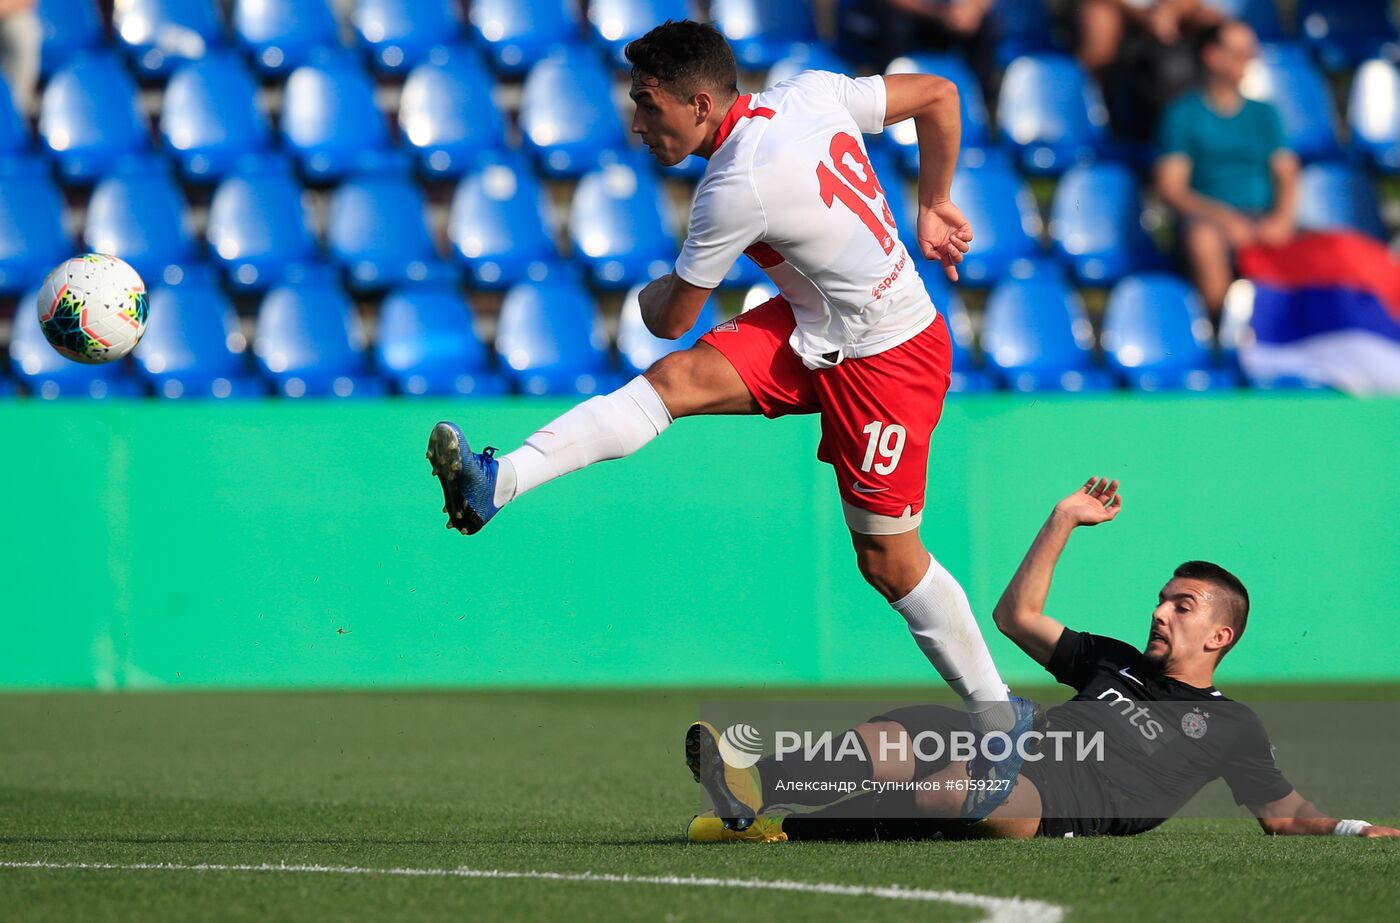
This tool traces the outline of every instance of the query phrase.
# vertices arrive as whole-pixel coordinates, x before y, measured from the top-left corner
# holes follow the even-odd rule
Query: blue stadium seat
[[[819,41],[809,0],[711,0],[710,14],[715,24],[730,42],[741,67],[751,69],[766,69],[789,54],[795,44],[807,44]]]
[[[1039,216],[1026,183],[1007,166],[995,162],[979,167],[961,168],[955,174],[951,190],[952,197],[974,228],[975,238],[959,269],[961,280],[970,285],[986,286],[994,284],[1012,272],[1015,264],[1042,255],[1042,250],[1037,238],[1041,230]]]
[[[118,46],[123,47],[139,69],[146,74],[163,75],[182,62],[201,59],[212,49],[224,45],[223,27],[213,0],[125,0],[114,5],[113,30]]]
[[[1092,366],[1092,329],[1079,294],[1062,282],[1047,277],[1026,280],[1014,279],[1004,282],[993,291],[987,302],[982,333],[982,346],[989,366],[1000,373],[1012,390],[1024,392],[1045,391],[1096,391],[1112,387],[1112,379],[1109,374]]]
[[[60,356],[45,339],[39,325],[37,307],[38,289],[25,293],[16,307],[9,349],[15,376],[34,396],[44,399],[77,397],[94,399],[137,396],[143,392],[140,384],[123,374],[123,362],[115,362],[93,365],[79,363]]]
[[[537,159],[542,170],[548,176],[575,178],[594,168],[618,161],[625,146],[621,119],[612,97],[611,77],[598,58],[594,50],[584,46],[569,46],[555,51],[532,68],[524,84],[519,120],[526,147]]]
[[[669,340],[657,337],[646,328],[642,318],[638,296],[645,284],[638,284],[628,291],[622,305],[617,338],[617,346],[624,372],[639,374],[663,357],[675,351],[689,348],[721,320],[714,296],[706,300],[692,329],[677,340]]]
[[[1379,169],[1392,172],[1400,171],[1400,68],[1387,60],[1373,59],[1362,64],[1357,71],[1352,82],[1349,106],[1349,122],[1354,143],[1367,154]]]
[[[115,255],[126,261],[145,279],[159,279],[167,265],[189,261],[194,253],[194,244],[185,221],[185,204],[183,196],[161,161],[135,164],[103,179],[93,190],[86,216],[84,244],[88,251]]]
[[[962,130],[962,154],[959,162],[965,165],[979,165],[985,158],[984,149],[991,144],[988,114],[980,85],[971,70],[959,55],[924,53],[895,58],[885,70],[886,75],[914,73],[936,74],[953,82],[958,87]],[[904,170],[913,176],[918,174],[918,152],[916,132],[913,120],[909,119],[888,127],[885,132],[900,154]]]
[[[254,351],[261,369],[283,395],[290,397],[368,397],[385,393],[383,383],[370,375],[366,364],[365,335],[352,305],[335,278],[325,267],[312,266],[266,293],[257,313]]]
[[[52,76],[43,93],[38,124],[39,133],[65,178],[80,182],[90,182],[102,174],[122,155],[149,149],[150,132],[140,106],[136,84],[116,57],[109,54],[95,54],[75,58]]]
[[[12,168],[0,174],[0,292],[11,294],[37,287],[50,270],[73,252],[73,243],[64,230],[61,197],[40,161],[18,161],[7,165]]]
[[[948,280],[942,267],[916,256],[915,263],[925,288],[946,323],[952,348],[952,372],[949,389],[956,393],[975,393],[995,390],[996,382],[975,360],[973,327],[970,315],[960,295]]]
[[[661,189],[650,172],[627,164],[614,164],[588,174],[578,183],[572,200],[569,221],[569,234],[579,259],[599,287],[617,290],[670,272],[676,253],[676,243],[667,225],[668,209]]]
[[[1102,342],[1110,367],[1126,378],[1130,386],[1140,391],[1181,390],[1199,391],[1232,387],[1235,383],[1233,373],[1211,367],[1211,325],[1197,292],[1188,282],[1170,274],[1154,273],[1127,276],[1112,289],[1105,311]]]
[[[465,36],[457,0],[355,0],[351,17],[360,45],[370,51],[376,68],[387,73],[396,73],[406,71],[427,60],[431,48],[457,43]]]
[[[327,0],[234,0],[232,23],[237,42],[248,51],[259,69],[266,74],[282,75],[310,62],[318,51],[337,47],[339,43],[336,23]]]
[[[469,46],[459,45],[451,48],[433,50],[429,61],[416,67],[405,81],[400,103],[399,124],[404,137],[418,158],[424,172],[432,176],[456,178],[474,165],[482,152],[504,148],[504,120],[491,95],[493,81],[477,51]]]
[[[33,148],[32,140],[25,122],[21,120],[9,92],[0,93],[0,159],[20,156],[29,152]]]
[[[473,329],[471,306],[455,287],[441,285],[403,287],[391,293],[380,307],[375,352],[379,367],[393,380],[401,393],[412,395],[496,395],[507,392],[506,381],[489,369],[486,349]]]
[[[850,73],[851,69],[839,56],[826,45],[821,43],[794,45],[787,55],[771,65],[765,78],[766,85],[770,87],[796,76],[805,71],[812,70],[827,71],[844,74]]]
[[[1297,222],[1300,229],[1318,231],[1352,230],[1384,240],[1387,236],[1378,208],[1379,195],[1369,176],[1364,170],[1342,163],[1311,164],[1302,170],[1299,180]]]
[[[270,141],[270,129],[257,101],[257,85],[240,60],[230,53],[211,53],[205,59],[183,65],[169,78],[162,103],[160,126],[165,145],[172,153],[186,176],[193,179],[219,179],[229,171],[241,155],[266,150]]]
[[[581,284],[561,274],[541,282],[525,282],[511,289],[502,303],[497,330],[496,349],[505,372],[528,394],[594,394],[611,390],[617,376],[608,368],[605,334],[588,291]]]
[[[1051,207],[1049,233],[1059,254],[1069,263],[1078,283],[1092,285],[1110,285],[1127,274],[1154,268],[1161,260],[1142,223],[1142,208],[1137,179],[1126,166],[1119,164],[1095,164],[1075,167],[1066,172],[1057,185]]]
[[[690,0],[589,0],[587,14],[590,26],[596,41],[609,51],[618,65],[624,67],[628,66],[623,51],[627,43],[642,36],[656,26],[668,20],[680,20],[690,18]]]
[[[1259,57],[1249,65],[1242,87],[1244,96],[1273,104],[1280,113],[1287,145],[1305,162],[1329,159],[1339,155],[1335,108],[1326,81],[1303,49],[1295,44],[1262,45]]]
[[[556,47],[577,41],[579,31],[574,4],[568,0],[472,0],[469,6],[469,17],[474,28],[487,48],[497,69],[508,75],[523,74],[532,68]]]
[[[151,384],[156,395],[168,398],[236,398],[266,395],[265,385],[250,374],[244,355],[246,344],[232,306],[219,285],[215,274],[205,265],[168,266],[161,283],[151,287],[149,301],[151,314],[146,332],[133,354],[138,372]]]
[[[232,284],[237,288],[262,291],[277,281],[286,266],[314,259],[315,249],[302,199],[302,190],[285,161],[271,156],[250,159],[218,185],[211,201],[206,235],[212,257],[225,269]]]
[[[1059,174],[1075,164],[1092,161],[1102,149],[1107,121],[1107,111],[1097,84],[1089,79],[1077,62],[1065,55],[1051,53],[1021,56],[1008,66],[999,92],[997,118],[1003,136],[1018,152],[1024,169],[1033,174]]]
[[[420,187],[404,174],[383,173],[358,176],[346,181],[330,197],[327,226],[327,246],[333,260],[346,270],[353,286],[366,289],[390,287],[408,282],[421,282],[443,271],[425,222],[426,205]]]
[[[46,77],[68,63],[71,57],[93,51],[104,43],[103,28],[96,0],[44,0],[36,4],[41,30],[41,47],[40,58],[41,74]]]
[[[1395,58],[1400,50],[1397,46],[1400,40],[1390,5],[1383,0],[1299,0],[1296,10],[1299,36],[1316,54],[1325,69],[1334,72],[1346,71],[1365,59],[1377,56]]]
[[[321,180],[335,180],[355,171],[380,169],[394,162],[394,152],[389,150],[387,125],[375,102],[373,84],[359,63],[345,55],[330,55],[315,64],[304,65],[292,73],[287,82],[281,120],[282,137],[308,176]]]
[[[522,159],[514,154],[497,158],[464,177],[455,192],[449,213],[448,232],[457,261],[468,269],[477,285],[487,288],[505,288],[527,280],[541,281],[547,274],[549,266],[559,255],[551,233],[553,227],[545,194]]]
[[[1213,7],[1223,13],[1229,18],[1242,21],[1251,26],[1261,41],[1276,41],[1285,36],[1278,10],[1276,0],[1205,0],[1206,5]]]
[[[1053,35],[1054,31],[1048,3],[1044,0],[995,0],[989,15],[993,17],[998,36],[996,55],[998,63],[1004,67],[1016,58],[1028,54],[1050,51],[1054,49]]]

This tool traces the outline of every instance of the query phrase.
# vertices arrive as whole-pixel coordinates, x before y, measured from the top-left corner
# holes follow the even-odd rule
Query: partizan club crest
[[[1208,712],[1204,712],[1199,708],[1194,708],[1189,712],[1183,714],[1181,721],[1182,732],[1192,739],[1202,739],[1208,730],[1207,720],[1210,716]]]

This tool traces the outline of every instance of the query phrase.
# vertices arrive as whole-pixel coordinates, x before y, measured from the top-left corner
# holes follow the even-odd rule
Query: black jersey
[[[1076,732],[1082,740],[1102,731],[1102,759],[1072,759],[1026,762],[1024,771],[1042,791],[1045,835],[1084,834],[1129,835],[1151,829],[1176,812],[1209,782],[1223,777],[1238,804],[1260,805],[1285,797],[1293,788],[1276,766],[1267,733],[1257,715],[1246,706],[1228,699],[1214,687],[1197,688],[1163,676],[1136,648],[1116,639],[1065,629],[1046,667],[1058,681],[1078,690],[1072,701],[1048,710],[1049,730]]]

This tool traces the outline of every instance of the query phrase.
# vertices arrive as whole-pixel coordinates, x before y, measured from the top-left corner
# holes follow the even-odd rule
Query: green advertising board
[[[0,407],[0,473],[10,490],[2,550],[8,590],[0,601],[0,688],[108,688],[939,683],[899,619],[856,573],[830,469],[814,459],[818,430],[814,418],[683,420],[635,457],[600,465],[532,492],[474,538],[446,530],[439,489],[422,454],[428,431],[440,417],[460,420],[471,437],[510,449],[568,402],[503,398],[489,401],[9,403]],[[1126,506],[1118,522],[1076,534],[1060,567],[1048,610],[1069,625],[1142,642],[1157,592],[1176,564],[1195,557],[1217,561],[1243,577],[1255,602],[1248,634],[1223,665],[1219,681],[1400,680],[1395,628],[1400,616],[1400,401],[1244,393],[1230,396],[972,397],[952,402],[935,437],[923,534],[930,550],[965,586],[1007,680],[1044,679],[1041,670],[995,632],[989,614],[1003,586],[1053,502],[1094,473],[1121,477]]]

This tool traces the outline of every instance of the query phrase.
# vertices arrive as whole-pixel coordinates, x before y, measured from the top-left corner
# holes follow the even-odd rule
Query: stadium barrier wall
[[[813,459],[819,431],[814,418],[685,420],[632,459],[604,464],[540,488],[472,539],[444,529],[440,493],[423,456],[427,432],[440,417],[462,420],[470,437],[510,448],[570,402],[509,399],[495,401],[10,403],[0,406],[0,476],[10,487],[4,542],[6,593],[0,604],[0,687],[104,688],[885,683],[941,683],[907,635],[903,622],[861,581],[854,567],[831,470]],[[1396,517],[1400,502],[1400,401],[1246,393],[1232,396],[970,397],[951,402],[934,442],[924,540],[965,586],[1008,681],[1046,680],[1039,668],[996,633],[989,613],[1052,502],[1094,473],[1120,476],[1126,504],[1118,522],[1076,533],[1059,570],[1047,610],[1070,626],[1143,641],[1158,590],[1181,560],[1207,558],[1235,570],[1251,589],[1254,607],[1247,635],[1223,665],[1219,681],[1400,680],[1395,634],[1400,602]]]

